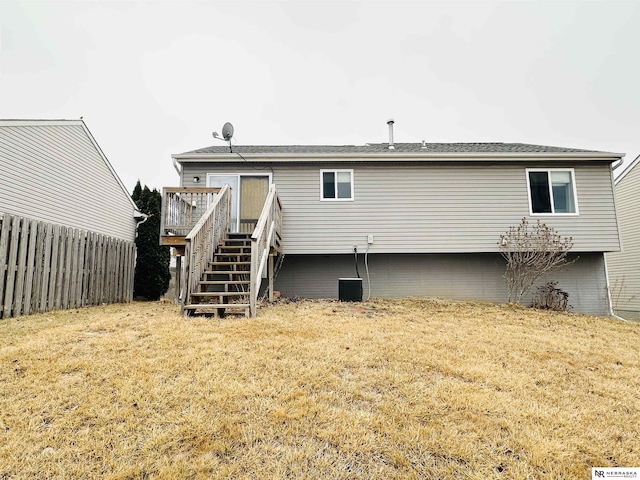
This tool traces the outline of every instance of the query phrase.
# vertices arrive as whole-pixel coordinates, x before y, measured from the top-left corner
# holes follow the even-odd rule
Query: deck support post
[[[269,254],[268,274],[269,298],[269,302],[272,303],[274,302],[274,254]]]
[[[176,258],[176,263],[175,286],[175,303],[180,304],[181,297],[182,283],[182,256],[178,255]]]
[[[250,281],[249,292],[250,302],[249,317],[256,317],[257,303],[256,281],[258,269],[258,262],[258,245],[256,239],[252,237],[251,240],[251,253],[250,276]]]

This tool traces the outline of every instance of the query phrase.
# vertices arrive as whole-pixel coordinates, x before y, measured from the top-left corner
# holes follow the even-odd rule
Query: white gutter
[[[612,165],[612,170],[614,170],[614,171],[619,168],[619,167],[623,165],[624,161],[624,156],[620,158],[618,162]]]
[[[640,164],[640,155],[638,155],[635,159],[628,164],[625,168],[623,168],[619,175],[615,178],[615,185],[616,185],[632,170],[636,167],[636,165]],[[621,166],[622,162],[614,167],[614,171],[617,167]]]
[[[175,156],[172,156],[173,164],[174,168],[180,176],[181,178],[182,176],[182,171],[177,161]]]

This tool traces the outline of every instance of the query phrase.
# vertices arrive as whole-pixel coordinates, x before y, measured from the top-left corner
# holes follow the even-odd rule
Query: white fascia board
[[[107,166],[107,167],[122,189],[132,206],[134,210],[133,215],[135,219],[136,212],[141,212],[131,197],[131,195],[128,191],[115,170],[112,166],[104,153],[86,125],[83,120],[79,120],[78,124],[82,126],[84,131],[88,137],[94,147],[100,156]]]
[[[82,120],[70,120],[58,119],[54,120],[50,119],[7,119],[5,120],[0,120],[0,126],[6,127],[19,126],[50,126],[52,125],[57,126],[80,125],[84,124]]]
[[[181,163],[216,161],[232,163],[245,163],[249,161],[264,163],[278,162],[283,163],[316,162],[370,162],[391,163],[401,161],[407,162],[452,161],[505,161],[538,161],[542,160],[551,161],[602,161],[613,162],[622,158],[625,154],[602,152],[532,153],[492,153],[488,152],[474,153],[430,153],[426,154],[406,153],[381,153],[287,153],[267,154],[243,153],[242,157],[234,153],[227,153],[215,154],[209,153],[172,155],[173,159]]]

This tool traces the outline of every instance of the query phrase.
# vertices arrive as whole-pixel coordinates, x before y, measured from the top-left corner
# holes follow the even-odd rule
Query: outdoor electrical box
[[[339,301],[361,302],[363,295],[363,282],[362,278],[340,278],[338,288],[339,292]]]

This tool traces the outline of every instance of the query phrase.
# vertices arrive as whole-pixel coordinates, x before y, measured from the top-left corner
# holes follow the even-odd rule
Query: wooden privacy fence
[[[135,262],[135,243],[99,234],[0,213],[0,319],[57,309],[64,309],[105,303],[128,302],[132,300]]]

